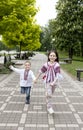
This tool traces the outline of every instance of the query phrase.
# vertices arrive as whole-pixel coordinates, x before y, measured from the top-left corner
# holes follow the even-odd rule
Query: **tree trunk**
[[[73,56],[73,48],[70,47],[69,50],[69,58],[71,58],[72,60]]]
[[[83,44],[81,42],[81,55],[83,58]]]
[[[21,57],[21,41],[20,43],[20,59]]]

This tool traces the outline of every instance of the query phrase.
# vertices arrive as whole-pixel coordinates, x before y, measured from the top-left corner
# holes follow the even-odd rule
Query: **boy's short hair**
[[[29,61],[27,61],[23,64],[29,63],[31,66],[31,62]]]

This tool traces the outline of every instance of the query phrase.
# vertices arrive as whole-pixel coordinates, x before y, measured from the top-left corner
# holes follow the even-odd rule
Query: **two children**
[[[35,84],[42,73],[43,74],[44,73],[45,75],[44,76],[45,90],[46,94],[47,110],[50,114],[53,114],[54,112],[52,104],[52,97],[56,87],[58,83],[58,82],[62,77],[60,73],[60,66],[59,62],[58,53],[55,51],[50,51],[48,55],[48,61],[43,65],[39,71],[38,75],[35,77],[33,73],[30,69],[31,67],[31,63],[29,61],[25,62],[25,69],[19,69],[15,68],[12,66],[10,66],[10,70],[11,69],[16,72],[20,74],[20,79],[21,93],[26,93],[26,103],[29,104],[30,102],[30,93],[33,80]]]

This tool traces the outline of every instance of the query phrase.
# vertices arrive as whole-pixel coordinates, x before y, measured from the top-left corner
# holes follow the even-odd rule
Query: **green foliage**
[[[10,64],[11,65],[12,65],[16,64],[10,61],[8,62],[6,62],[5,66],[4,64],[5,68],[9,69]]]
[[[81,45],[83,42],[83,37],[82,39],[83,33],[82,29],[83,27],[83,19],[82,15],[83,11],[82,0],[71,0],[73,1],[69,0],[71,1],[67,0],[59,0],[56,8],[58,13],[57,16],[55,23],[55,25],[57,25],[55,32],[56,37],[57,39],[58,45],[60,48],[64,48],[68,50],[72,48],[73,50],[75,53],[76,51],[74,51],[75,49],[76,50],[78,47],[81,52]]]
[[[0,8],[1,6],[0,11],[1,11],[0,14],[0,27],[1,29],[0,34],[4,35],[3,36],[3,40],[9,48],[10,47],[17,46],[21,46],[21,49],[24,50],[27,48],[27,50],[35,50],[39,48],[40,48],[40,44],[39,40],[40,34],[40,28],[35,22],[35,18],[34,18],[36,14],[37,10],[35,7],[35,0],[7,0],[9,1],[5,0],[6,1],[2,0],[1,2],[0,0]]]
[[[6,66],[0,66],[0,74],[8,74],[12,71],[10,69],[5,67]]]
[[[7,50],[8,49],[6,45],[2,44],[4,43],[0,41],[0,50],[5,50],[6,49]]]
[[[40,36],[41,48],[39,49],[43,51],[50,50],[52,48],[51,41],[51,36],[50,29],[47,27],[41,27],[41,31],[42,29]]]
[[[56,48],[62,50],[63,50],[67,52],[68,57],[73,58],[73,55],[82,56],[83,56],[83,37],[82,39],[83,35],[83,16],[82,18],[83,10],[83,4],[82,0],[58,0],[56,8],[57,12],[57,17],[54,19],[50,20],[48,26],[46,26],[46,31],[45,29],[41,29],[43,30],[42,35],[43,33],[43,38],[42,40],[43,46],[49,47],[49,49],[52,49],[50,48],[52,45],[54,50]],[[56,39],[53,41],[52,43],[52,39]],[[46,42],[48,42],[48,45],[46,45]]]

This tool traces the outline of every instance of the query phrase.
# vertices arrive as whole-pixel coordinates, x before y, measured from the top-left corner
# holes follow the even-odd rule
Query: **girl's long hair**
[[[49,50],[47,57],[48,55],[48,61],[50,61],[49,56],[52,52],[55,53],[57,58],[56,57],[55,61],[59,62],[59,58],[58,54],[56,50],[51,50],[50,52]]]

